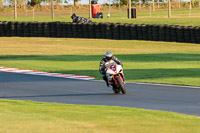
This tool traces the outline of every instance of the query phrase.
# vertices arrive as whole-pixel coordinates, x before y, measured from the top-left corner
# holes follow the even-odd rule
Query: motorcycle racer
[[[99,71],[102,75],[103,80],[105,81],[107,86],[109,87],[109,85],[106,75],[105,67],[105,63],[108,61],[113,60],[118,64],[123,66],[122,62],[116,57],[115,57],[111,51],[107,51],[105,54],[105,56],[101,59],[99,69]]]

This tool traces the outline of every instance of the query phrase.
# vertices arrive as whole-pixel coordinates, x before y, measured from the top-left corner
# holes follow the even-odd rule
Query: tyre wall
[[[161,25],[139,24],[130,24],[124,23],[126,24],[116,23],[86,23],[88,24],[82,23],[60,22],[14,22],[0,21],[0,37],[9,37],[13,36],[26,37],[50,37],[73,38],[93,38],[104,39],[127,40],[143,40],[158,41],[179,42],[192,43],[196,43],[200,44],[200,27],[185,26],[171,25]]]

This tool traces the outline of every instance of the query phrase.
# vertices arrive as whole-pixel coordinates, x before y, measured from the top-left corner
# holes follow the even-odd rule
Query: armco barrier
[[[27,37],[52,37],[75,38],[95,38],[104,39],[127,40],[143,40],[158,41],[179,42],[192,43],[196,43],[200,44],[200,27],[185,26],[173,25],[162,25],[140,24],[130,24],[124,23],[126,24],[118,23],[82,23],[60,22],[14,22],[0,21],[0,37],[8,37],[12,36]]]

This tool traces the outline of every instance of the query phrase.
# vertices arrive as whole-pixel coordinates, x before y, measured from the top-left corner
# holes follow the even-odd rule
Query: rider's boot
[[[103,78],[106,83],[107,87],[111,86],[109,84],[106,76],[103,76]]]
[[[113,88],[112,85],[109,84],[108,80],[106,80],[106,83],[107,87]]]
[[[108,82],[107,77],[105,80],[107,87],[111,87],[110,86]]]

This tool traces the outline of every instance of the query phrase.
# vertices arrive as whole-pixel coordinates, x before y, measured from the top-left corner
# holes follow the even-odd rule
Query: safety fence
[[[140,24],[130,24],[124,23],[126,24],[118,23],[82,23],[60,22],[14,22],[0,21],[0,37],[18,36],[21,37],[52,37],[75,38],[92,38],[105,39],[128,40],[141,40],[160,41],[177,42],[196,43],[200,43],[200,27],[171,25],[162,25]]]

